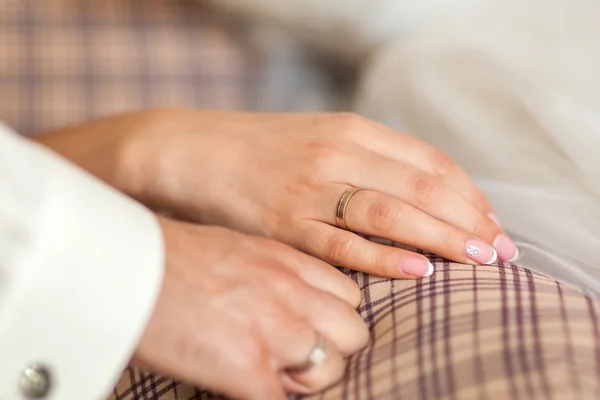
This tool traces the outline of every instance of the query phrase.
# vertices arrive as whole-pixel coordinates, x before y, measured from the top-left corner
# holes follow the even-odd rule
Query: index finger
[[[333,266],[321,260],[288,246],[271,240],[268,247],[272,250],[270,254],[285,266],[298,275],[299,278],[312,287],[329,293],[341,299],[349,304],[353,307],[358,307],[362,299],[362,294],[357,284],[350,278]],[[291,232],[301,228],[295,227],[291,227]]]

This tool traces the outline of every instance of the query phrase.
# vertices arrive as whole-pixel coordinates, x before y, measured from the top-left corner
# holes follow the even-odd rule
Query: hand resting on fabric
[[[371,242],[356,233],[385,238],[459,262],[473,264],[489,264],[499,258],[508,262],[517,257],[517,249],[495,220],[492,208],[483,194],[461,168],[442,152],[414,138],[353,114],[262,114],[222,111],[206,111],[182,108],[164,108],[122,115],[64,129],[43,136],[38,139],[150,207],[171,211],[188,221],[221,225],[240,231],[277,239],[329,263],[382,276],[402,278],[417,278],[432,274],[432,267],[423,255]],[[343,194],[351,188],[365,189],[356,193],[347,204],[345,220],[348,229],[339,229],[336,219],[336,208]],[[79,148],[71,146],[72,137],[86,135]],[[99,157],[98,149],[104,149],[105,157]]]
[[[366,326],[354,309],[360,301],[360,292],[353,281],[321,261],[272,240],[247,235],[216,227],[206,227],[160,218],[166,245],[166,269],[161,293],[155,310],[134,357],[134,364],[238,399],[285,399],[284,393],[308,393],[323,389],[341,379],[346,365],[343,358],[363,348],[369,338]],[[326,339],[326,361],[304,372],[287,371],[304,361],[314,345],[317,332]]]

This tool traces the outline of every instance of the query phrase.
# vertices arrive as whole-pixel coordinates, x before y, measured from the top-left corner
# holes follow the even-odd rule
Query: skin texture
[[[360,290],[353,281],[326,263],[273,240],[236,232],[222,227],[204,226],[177,221],[158,215],[165,243],[165,276],[156,306],[132,359],[133,364],[221,393],[231,398],[246,400],[283,399],[290,393],[310,393],[326,388],[340,379],[345,369],[345,357],[359,351],[368,341],[367,327],[355,310],[361,300]],[[133,155],[129,136],[118,130],[106,130],[104,124],[92,125],[90,130],[77,128],[38,137],[37,141],[59,152],[121,190],[132,189],[132,166],[139,167]],[[325,338],[327,356],[324,363],[302,373],[288,371],[304,362],[315,344],[317,332]],[[134,123],[126,125],[135,133]]]
[[[286,393],[310,393],[335,383],[345,371],[343,358],[363,348],[369,336],[365,325],[353,308],[360,303],[360,292],[353,282],[329,263],[392,277],[416,278],[398,266],[407,260],[428,262],[421,254],[368,242],[357,234],[335,227],[335,209],[342,192],[353,187],[364,188],[349,202],[346,222],[351,230],[391,239],[466,263],[464,243],[475,238],[491,245],[502,229],[487,216],[492,208],[477,187],[454,162],[431,146],[352,114],[258,114],[166,108],[132,113],[73,126],[38,136],[36,140],[156,211],[209,226],[194,225],[159,216],[166,245],[166,273],[157,306],[133,359],[133,363],[238,399],[284,399]],[[287,370],[305,360],[315,342],[317,331],[327,339],[328,356],[326,363],[300,375]]]
[[[466,246],[474,240],[492,247],[504,231],[489,216],[492,210],[487,199],[461,168],[442,152],[414,138],[353,114],[263,114],[211,111],[177,108],[164,108],[119,116],[61,130],[41,137],[41,141],[154,209],[165,210],[187,220],[207,224],[216,224],[247,233],[274,238],[330,263],[383,276],[412,279],[419,275],[407,274],[400,266],[408,263],[427,263],[426,258],[419,254],[370,242],[351,231],[392,240],[460,262],[476,264],[466,253]],[[346,214],[349,231],[336,227],[335,210],[343,191],[353,187],[366,189],[356,194],[349,203]],[[79,149],[72,147],[73,136],[87,137]],[[99,148],[107,153],[105,157],[98,156]],[[497,251],[508,259],[507,251]]]
[[[160,217],[160,221],[165,239],[166,253],[165,278],[156,308],[134,356],[133,363],[238,399],[285,399],[285,393],[308,393],[325,388],[341,378],[345,365],[343,358],[357,351],[366,344],[368,336],[366,326],[354,309],[360,300],[359,290],[352,281],[320,261],[272,240],[246,235],[218,227],[206,227],[179,222]],[[288,373],[285,369],[303,363],[315,343],[315,332],[319,332],[327,339],[327,358],[325,363],[302,373]]]

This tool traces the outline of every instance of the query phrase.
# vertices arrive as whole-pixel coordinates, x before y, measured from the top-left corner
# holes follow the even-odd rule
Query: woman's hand
[[[354,282],[338,271],[320,261],[274,241],[233,232],[223,228],[203,227],[161,219],[166,245],[166,273],[157,306],[134,357],[134,363],[153,370],[238,399],[285,399],[284,393],[309,393],[325,388],[342,377],[345,363],[342,357],[350,355],[365,346],[368,336],[366,326],[353,308],[360,302],[360,293]],[[288,369],[302,364],[311,352],[318,334],[326,339],[326,361],[304,372],[293,373]]]
[[[192,221],[223,225],[238,230],[274,238],[330,263],[375,274],[393,277],[422,277],[432,273],[432,267],[424,256],[405,250],[371,242],[352,232],[385,238],[460,262],[478,264],[494,263],[497,256],[508,262],[516,257],[518,251],[497,223],[487,199],[460,167],[438,150],[413,138],[352,114],[258,114],[235,112],[215,112],[181,109],[162,109],[127,115],[70,129],[129,138],[119,153],[126,167],[118,180],[123,190],[152,206],[172,211]],[[340,229],[336,224],[336,208],[344,192],[352,188],[361,188],[348,203],[345,220],[349,230]],[[57,143],[60,133],[46,139],[47,144]],[[88,161],[80,154],[79,163],[85,166]]]

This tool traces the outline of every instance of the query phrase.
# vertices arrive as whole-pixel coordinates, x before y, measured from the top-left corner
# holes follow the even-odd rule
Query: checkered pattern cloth
[[[350,358],[345,378],[337,385],[317,395],[304,397],[313,400],[368,399],[455,399],[459,400],[484,399],[600,399],[600,340],[598,322],[598,304],[583,295],[576,289],[564,286],[551,279],[511,265],[469,266],[433,259],[437,271],[429,278],[417,281],[384,279],[361,273],[345,271],[360,285],[364,299],[359,311],[369,326],[371,334],[370,343],[364,350]],[[124,375],[114,392],[112,400],[192,400],[220,398],[185,384],[130,368]]]
[[[466,266],[432,258],[437,270],[432,277],[417,281],[388,280],[350,271],[345,271],[361,286],[364,300],[359,310],[371,330],[370,344],[350,359],[346,377],[336,386],[309,399],[600,399],[600,363],[599,304],[575,289],[512,265]],[[246,108],[254,93],[259,58],[239,43],[240,28],[221,20],[191,0],[2,0],[0,6],[0,118],[21,132],[30,134],[103,115],[166,104],[216,108]],[[110,398],[114,400],[184,400],[217,398],[192,386],[131,368],[125,372]]]
[[[245,109],[257,80],[253,76],[258,58],[247,48],[238,44],[238,40],[244,33],[244,27],[214,15],[197,0],[0,0],[0,119],[24,134],[31,134],[100,116],[162,105],[184,105],[217,109]]]

